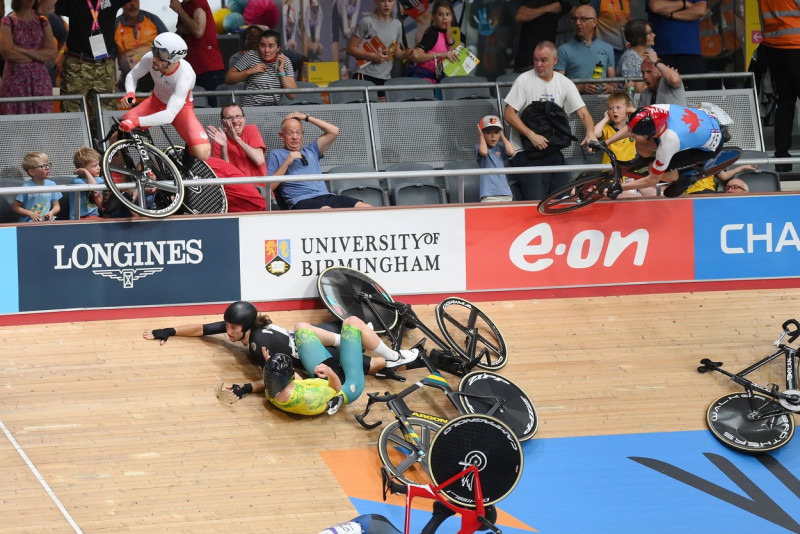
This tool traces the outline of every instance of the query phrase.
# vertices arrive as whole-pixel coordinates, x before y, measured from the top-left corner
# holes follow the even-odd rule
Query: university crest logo
[[[265,250],[265,269],[271,274],[275,276],[280,276],[287,273],[291,266],[291,243],[287,238],[282,240],[265,240],[264,246]]]

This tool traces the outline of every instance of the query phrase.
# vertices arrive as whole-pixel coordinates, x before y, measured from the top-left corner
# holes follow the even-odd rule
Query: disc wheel
[[[611,172],[607,171],[600,174],[590,175],[570,183],[557,190],[538,203],[538,211],[543,214],[559,214],[579,209],[606,197],[601,192],[601,185],[614,178]]]
[[[104,153],[102,161],[103,173],[110,190],[118,198],[122,204],[136,214],[154,218],[163,218],[177,212],[184,200],[184,190],[180,172],[165,154],[150,144],[143,143],[142,148],[148,162],[143,166],[144,158],[133,140],[128,139],[115,142]],[[135,184],[134,189],[120,188],[119,184],[128,182]],[[149,167],[149,171],[143,169]]]
[[[227,213],[228,207],[226,194],[223,186],[215,185],[196,186],[191,184],[193,179],[217,179],[218,177],[206,162],[195,159],[189,172],[182,172],[185,189],[185,198],[183,204],[184,211],[189,214],[206,214]],[[185,147],[171,146],[163,151],[173,162],[178,169],[182,169]]]
[[[363,293],[388,302],[394,302],[391,296],[380,285],[365,274],[351,268],[340,266],[334,266],[325,270],[319,275],[317,284],[319,295],[327,309],[338,318],[343,321],[350,316],[355,316],[367,323],[371,323],[375,333],[382,334],[386,332],[383,323],[390,330],[395,326],[398,320],[398,313],[393,309],[388,309],[378,304],[372,303],[376,313],[369,306],[359,295]]]
[[[473,414],[460,416],[451,420],[436,433],[431,444],[428,459],[431,477],[435,485],[440,485],[473,464],[478,469],[484,504],[488,506],[499,501],[509,494],[517,485],[521,476],[523,467],[523,455],[520,443],[508,427],[496,418],[484,415]],[[475,507],[475,481],[469,473],[460,480],[442,489],[441,494],[458,505],[466,507]]]
[[[484,369],[501,369],[507,362],[507,346],[500,331],[487,315],[476,306],[468,301],[455,297],[450,297],[443,300],[435,309],[435,314],[438,326],[446,340],[458,356],[468,362],[475,358],[480,358],[477,366]],[[474,352],[470,353],[470,342],[473,338],[475,347]]]
[[[463,409],[462,413],[479,414],[489,414],[499,400],[503,403],[491,415],[501,421],[512,430],[520,441],[525,441],[532,438],[538,429],[538,417],[534,404],[524,392],[515,384],[506,378],[496,373],[485,371],[475,371],[461,378],[457,391],[464,394],[458,395],[459,403]]]
[[[422,452],[427,453],[420,457],[417,453],[415,447],[411,445],[413,438],[404,434],[403,428],[399,421],[395,421],[382,429],[378,442],[378,451],[381,462],[393,476],[406,483],[417,484],[427,484],[431,480],[426,456],[435,435],[442,425],[426,419],[415,417],[408,417],[407,420],[410,427],[420,441]]]
[[[707,413],[707,424],[713,435],[724,445],[741,452],[756,454],[775,450],[787,444],[793,436],[795,424],[792,414],[788,412],[776,401],[759,393],[742,392],[723,395],[714,401],[709,407]]]

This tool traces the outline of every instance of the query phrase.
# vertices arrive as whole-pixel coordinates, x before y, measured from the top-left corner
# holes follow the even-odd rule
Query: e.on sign
[[[532,206],[468,209],[466,214],[467,290],[492,290],[694,280],[692,207],[691,201],[673,200],[666,201],[605,202],[573,212],[551,216],[543,216]]]

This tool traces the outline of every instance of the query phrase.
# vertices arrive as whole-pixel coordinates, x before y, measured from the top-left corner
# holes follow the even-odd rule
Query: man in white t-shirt
[[[534,68],[520,75],[514,83],[505,99],[504,119],[512,128],[510,140],[517,150],[511,164],[516,167],[545,166],[564,165],[564,158],[559,150],[544,155],[523,151],[522,137],[527,137],[534,149],[541,150],[547,148],[548,140],[527,127],[521,119],[520,114],[533,101],[551,101],[563,108],[567,114],[577,113],[587,133],[581,144],[597,140],[593,132],[594,122],[574,83],[563,75],[554,71],[554,67],[558,59],[556,45],[549,41],[541,41],[534,50]],[[539,200],[568,183],[569,177],[568,173],[534,173],[517,175],[524,200]]]

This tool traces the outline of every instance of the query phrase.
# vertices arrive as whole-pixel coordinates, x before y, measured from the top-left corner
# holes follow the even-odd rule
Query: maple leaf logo
[[[690,132],[693,133],[699,128],[700,124],[700,120],[697,114],[693,111],[689,109],[685,109],[683,115],[681,119],[688,127]]]

